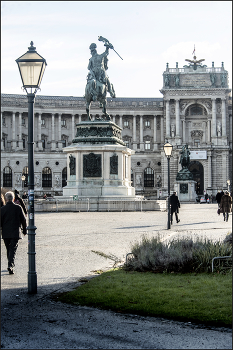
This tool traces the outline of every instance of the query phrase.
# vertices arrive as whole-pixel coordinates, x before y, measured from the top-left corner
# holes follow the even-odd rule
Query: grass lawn
[[[177,320],[203,323],[211,325],[229,327],[232,323],[232,273],[222,274],[209,274],[205,273],[197,274],[179,274],[171,273],[157,274],[149,272],[128,272],[121,269],[117,269],[103,273],[97,277],[91,279],[86,283],[82,285],[72,292],[61,294],[57,300],[68,303],[90,306],[105,309],[110,309],[117,312],[126,313],[130,313],[147,316],[158,316]]]

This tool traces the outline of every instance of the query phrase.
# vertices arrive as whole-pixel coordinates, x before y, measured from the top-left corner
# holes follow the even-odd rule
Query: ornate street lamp
[[[171,227],[170,209],[170,160],[172,152],[173,146],[167,141],[164,145],[164,151],[168,161],[168,216],[167,229],[170,229]]]
[[[27,52],[16,60],[19,70],[23,85],[23,89],[26,91],[28,99],[28,202],[29,226],[27,227],[28,233],[28,261],[29,265],[28,278],[28,294],[37,294],[37,279],[35,261],[35,232],[36,228],[34,224],[34,139],[34,107],[35,95],[40,86],[45,68],[47,64],[45,59],[37,53],[32,41],[31,42]],[[29,92],[26,90],[29,89]]]

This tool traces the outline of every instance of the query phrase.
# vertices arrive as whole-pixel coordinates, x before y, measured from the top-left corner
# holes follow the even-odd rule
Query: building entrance
[[[204,193],[204,172],[203,167],[201,163],[197,161],[192,161],[189,166],[189,170],[193,175],[193,180],[196,181],[195,189],[198,196]]]

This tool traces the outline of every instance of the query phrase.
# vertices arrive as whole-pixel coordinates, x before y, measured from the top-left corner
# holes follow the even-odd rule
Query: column
[[[23,149],[22,132],[22,114],[20,111],[19,113],[18,126],[19,134],[18,149],[21,150]]]
[[[122,115],[119,115],[119,125],[121,129],[122,127]]]
[[[41,151],[43,150],[42,142],[41,137],[41,113],[38,113],[38,150]]]
[[[61,134],[61,114],[58,114],[58,148],[61,149],[62,149],[62,145]]]
[[[15,120],[15,112],[13,112],[12,115],[12,140],[11,142],[12,150],[15,150],[16,148],[16,142],[15,131],[16,127]]]
[[[144,116],[140,115],[140,150],[143,151],[144,149],[143,134],[143,117]]]
[[[225,137],[226,137],[226,99],[224,98],[222,98],[222,136]]]
[[[211,139],[211,123],[210,119],[208,119],[207,130],[207,142],[210,143]]]
[[[169,137],[170,139],[170,101],[168,100],[166,100],[166,137]]]
[[[161,136],[161,143],[164,143],[164,119],[162,115],[160,118],[160,122]]]
[[[230,115],[229,118],[229,126],[230,124],[229,131],[229,140],[230,150],[232,147],[232,115]]]
[[[153,134],[154,142],[154,150],[157,150],[158,149],[157,138],[157,118],[155,114],[154,119],[154,136]]]
[[[182,121],[182,128],[183,134],[183,138],[182,142],[183,144],[186,143],[186,136],[185,138],[186,130],[186,123],[184,118]]]
[[[81,114],[79,114],[79,123],[81,123]]]
[[[204,122],[202,123],[203,133],[203,137],[202,141],[205,145],[206,143],[206,122]]]
[[[113,115],[112,118],[113,123],[115,123],[115,115]]]
[[[207,152],[208,162],[208,188],[211,188],[212,184],[211,179],[211,172],[212,174],[211,169],[211,151],[209,151]]]
[[[54,119],[55,117],[53,113],[52,116],[52,132],[51,139],[52,137],[51,142],[51,149],[53,152],[56,148],[55,135],[55,126]]]
[[[212,100],[212,137],[216,137],[216,100],[214,97]]]
[[[136,130],[136,115],[134,115],[133,118],[133,149],[136,150],[137,150],[137,145]]]
[[[2,134],[2,124],[3,114],[1,111],[1,150],[4,150],[4,146]]]
[[[71,127],[72,137],[72,141],[74,139],[75,135],[75,117],[73,113],[72,115]]]
[[[176,102],[176,136],[180,137],[180,118],[179,103],[179,99],[177,99]]]

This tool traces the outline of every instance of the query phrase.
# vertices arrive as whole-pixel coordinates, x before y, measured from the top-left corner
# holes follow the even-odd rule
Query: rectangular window
[[[200,143],[200,140],[199,139],[195,139],[194,142],[194,146],[199,147]]]
[[[25,125],[25,118],[22,118],[22,125]]]
[[[150,127],[150,122],[151,121],[147,120],[145,122],[145,127]]]
[[[25,150],[26,146],[26,142],[25,138],[22,139],[23,143],[23,147]]]
[[[124,142],[127,148],[128,147],[129,149],[129,141],[124,141]]]
[[[41,125],[45,125],[45,119],[41,119]]]
[[[145,141],[145,150],[150,150],[151,146],[150,148],[150,141]]]
[[[61,125],[64,126],[66,126],[66,120],[64,119],[61,120]]]
[[[129,121],[127,120],[123,122],[123,126],[126,128],[129,127]]]
[[[62,140],[62,147],[66,147],[66,140]]]

